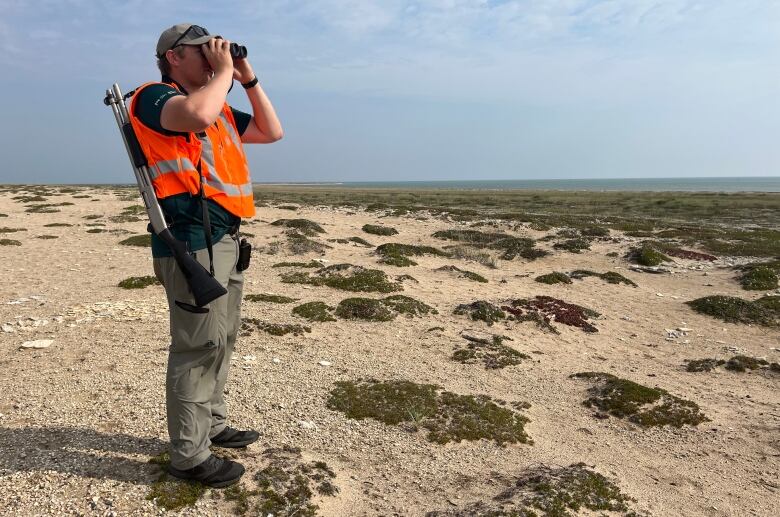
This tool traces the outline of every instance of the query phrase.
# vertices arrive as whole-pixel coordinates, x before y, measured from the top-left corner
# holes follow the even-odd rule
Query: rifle
[[[114,83],[110,90],[106,90],[104,104],[111,107],[114,114],[134,171],[139,190],[147,212],[152,230],[171,249],[173,256],[184,275],[198,307],[202,307],[228,292],[189,252],[185,244],[174,237],[167,225],[163,212],[158,202],[152,183],[147,161],[131,125],[125,100],[134,94],[134,90],[123,96],[117,83]]]

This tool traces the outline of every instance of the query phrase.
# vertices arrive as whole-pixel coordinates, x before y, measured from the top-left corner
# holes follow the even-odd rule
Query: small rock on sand
[[[44,340],[27,341],[21,344],[20,349],[26,349],[30,348],[35,349],[44,349],[49,347],[53,342],[53,340],[48,340],[44,339]]]

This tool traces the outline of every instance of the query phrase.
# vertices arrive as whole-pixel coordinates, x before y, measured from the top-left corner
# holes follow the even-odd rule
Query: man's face
[[[184,45],[182,54],[179,60],[177,70],[182,78],[193,85],[202,86],[206,85],[213,75],[213,71],[204,55],[200,46],[188,45]]]

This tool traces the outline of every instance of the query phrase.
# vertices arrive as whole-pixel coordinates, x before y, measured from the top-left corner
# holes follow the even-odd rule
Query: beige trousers
[[[170,314],[170,332],[172,340],[169,351],[166,379],[166,401],[168,429],[170,440],[170,457],[172,466],[181,470],[192,468],[209,457],[210,439],[225,429],[226,409],[223,392],[240,323],[240,313],[243,285],[243,272],[235,271],[238,258],[238,241],[227,234],[213,246],[215,277],[227,290],[227,294],[213,301],[198,312],[192,294],[180,269],[172,257],[155,258],[153,262],[155,274],[165,288]],[[196,258],[208,271],[209,261],[207,249],[195,251]]]

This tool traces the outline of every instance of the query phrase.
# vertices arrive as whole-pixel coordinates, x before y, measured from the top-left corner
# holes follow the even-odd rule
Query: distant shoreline
[[[370,181],[356,182],[352,181],[328,182],[253,182],[254,187],[324,188],[345,189],[417,190],[428,189],[441,190],[498,191],[513,190],[623,192],[704,192],[725,193],[748,192],[780,193],[780,175],[771,177],[702,177],[680,178],[621,178],[599,179],[534,179],[512,180],[446,180],[424,181]],[[133,183],[81,184],[61,184],[59,185],[80,186],[98,185],[133,186]]]

